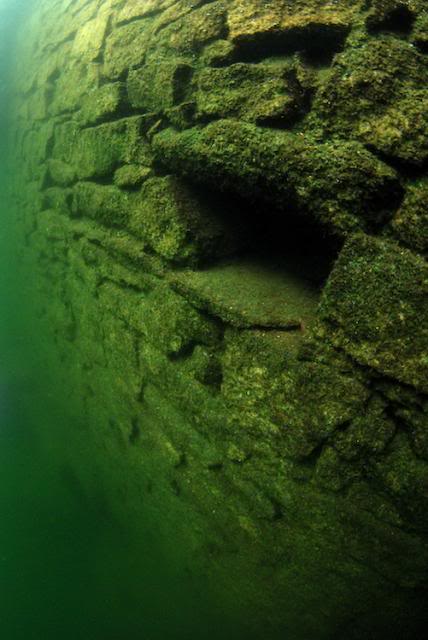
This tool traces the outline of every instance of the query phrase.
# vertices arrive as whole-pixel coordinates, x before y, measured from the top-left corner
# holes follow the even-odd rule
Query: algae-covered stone
[[[131,106],[151,112],[158,112],[174,106],[186,100],[187,87],[192,77],[192,68],[185,59],[181,60],[173,59],[163,59],[154,54],[141,69],[130,71],[128,79],[128,93]]]
[[[190,300],[196,306],[219,318],[224,322],[240,328],[262,327],[286,330],[299,330],[308,325],[315,314],[318,298],[317,291],[311,288],[308,283],[281,270],[280,266],[272,265],[268,263],[241,260],[228,262],[202,271],[187,271],[173,276],[173,286]]]
[[[82,25],[77,32],[74,40],[71,54],[85,62],[91,62],[97,59],[100,54],[106,33],[109,20],[109,13],[102,11],[99,15]]]
[[[152,175],[152,169],[149,167],[138,165],[129,164],[123,166],[116,170],[114,177],[114,182],[116,186],[123,188],[134,188],[140,185]]]
[[[203,318],[186,300],[171,290],[168,286],[161,285],[153,290],[142,302],[139,307],[139,315],[141,323],[141,331],[152,344],[171,357],[176,357],[180,354],[190,356],[196,344],[213,345],[217,343],[219,336],[218,326],[208,319]]]
[[[361,120],[355,133],[357,137],[385,155],[413,165],[423,165],[428,157],[428,90],[422,89],[420,90],[409,90],[404,98],[398,100],[381,116]]]
[[[379,396],[373,396],[365,406],[364,414],[355,417],[347,428],[337,431],[334,437],[333,446],[341,458],[350,462],[360,459],[366,461],[374,456],[378,456],[384,451],[395,435],[396,429],[395,422],[388,416],[388,403]]]
[[[49,110],[52,115],[56,115],[75,111],[80,107],[81,103],[85,96],[99,86],[100,82],[100,65],[97,63],[84,64],[77,60],[73,64],[69,64],[62,69],[59,78],[55,81],[52,99],[49,106]]]
[[[424,158],[424,149],[426,145],[426,123],[421,100],[426,100],[423,90],[428,81],[428,62],[411,44],[389,36],[384,36],[368,40],[360,46],[350,48],[338,56],[322,84],[314,102],[314,112],[320,117],[321,125],[329,132],[347,136],[351,134],[365,143],[369,143],[383,152],[394,154],[405,160],[411,160],[411,154],[416,153],[416,163]],[[417,148],[422,141],[422,149]]]
[[[428,251],[428,179],[422,179],[409,184],[402,204],[392,221],[391,225],[395,235],[400,241],[409,247],[422,252]]]
[[[209,68],[202,70],[198,77],[197,109],[199,117],[208,119],[234,117],[245,121],[268,124],[280,122],[285,125],[291,123],[298,115],[304,111],[305,103],[305,90],[300,84],[293,65],[263,64],[258,65],[239,63],[223,68]]]
[[[371,9],[368,15],[366,23],[369,30],[374,32],[381,31],[387,31],[402,34],[410,33],[415,18],[419,3],[419,0],[373,0]]]
[[[102,224],[107,226],[120,227],[126,224],[129,214],[128,208],[129,206],[127,194],[112,186],[105,186],[94,183],[86,182],[81,182],[76,184],[73,190],[73,214],[88,217],[97,220]]]
[[[147,48],[148,48],[151,29],[151,22],[147,20],[143,20],[124,25],[116,28],[107,36],[105,47],[103,72],[108,78],[115,79],[121,78],[127,69],[139,66],[143,63]]]
[[[69,162],[80,179],[84,178],[99,177],[112,174],[119,164],[137,162],[145,164],[150,163],[150,156],[147,144],[142,137],[141,129],[143,121],[141,117],[135,116],[81,130],[73,121],[56,126],[53,156]]]
[[[172,5],[175,4],[176,0],[134,0],[131,2],[127,2],[118,12],[116,16],[116,22],[119,23],[123,22],[124,23],[139,18],[143,18],[153,13],[160,12]]]
[[[391,242],[360,235],[356,235],[348,240],[331,275],[324,292],[321,307],[321,316],[329,323],[332,341],[361,363],[398,380],[426,392],[428,388],[428,356],[427,352],[428,330],[428,268],[423,259]]]
[[[300,355],[295,367],[284,374],[281,386],[276,418],[284,428],[282,437],[286,454],[291,457],[300,460],[311,456],[316,449],[341,429],[343,429],[364,412],[369,394],[362,378],[355,369],[332,353],[327,353],[317,357],[305,358]]]
[[[355,142],[331,142],[320,144],[305,136],[265,130],[251,125],[229,120],[221,120],[202,128],[193,128],[180,133],[167,129],[154,137],[153,148],[158,162],[181,175],[223,190],[237,192],[242,196],[269,200],[284,216],[294,210],[309,213],[341,235],[353,229],[375,226],[390,216],[401,192],[396,173]]]
[[[51,158],[47,162],[50,179],[56,184],[62,186],[67,186],[71,184],[75,181],[75,172],[71,166],[67,163],[57,159]]]
[[[79,122],[83,125],[93,125],[108,119],[115,115],[120,116],[120,111],[125,105],[126,90],[122,83],[117,82],[104,84],[100,87],[93,90],[85,95],[82,101],[78,117]]]
[[[257,54],[258,46],[272,53],[279,49],[283,51],[299,51],[303,49],[314,50],[331,49],[335,50],[340,47],[350,27],[352,11],[358,7],[358,3],[354,0],[347,0],[339,4],[333,0],[300,0],[296,1],[286,0],[279,0],[266,2],[262,0],[232,0],[228,15],[228,22],[231,40],[246,50],[253,48]]]
[[[428,52],[428,15],[426,12],[422,12],[418,17],[416,21],[414,26],[413,41],[418,48],[424,53]]]
[[[170,26],[163,30],[161,41],[173,50],[184,53],[195,55],[202,47],[210,42],[223,37],[227,34],[226,19],[226,13],[227,3],[222,0],[205,4],[194,10],[187,16],[173,22]]]
[[[191,263],[202,259],[206,260],[230,250],[233,235],[229,226],[211,214],[209,198],[192,190],[175,178],[169,176],[161,178],[149,178],[143,185],[140,193],[134,197],[129,227],[138,237],[142,237],[152,248],[157,253],[164,258],[179,263]]]

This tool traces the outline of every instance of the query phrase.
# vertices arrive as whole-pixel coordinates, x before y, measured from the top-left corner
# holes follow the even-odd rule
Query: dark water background
[[[14,211],[7,194],[13,176],[8,165],[7,138],[10,100],[9,75],[14,60],[13,40],[24,13],[31,10],[32,0],[0,0],[0,358],[0,639],[5,640],[77,640],[102,640],[224,638],[241,638],[240,623],[227,622],[204,593],[203,584],[193,588],[184,584],[164,559],[153,541],[147,542],[117,523],[97,497],[84,496],[67,479],[64,469],[65,452],[48,442],[60,443],[61,437],[80,417],[69,403],[65,389],[59,388],[54,371],[46,370],[43,328],[38,327],[32,305],[32,293],[38,288],[33,275],[20,266],[20,246],[14,235]]]

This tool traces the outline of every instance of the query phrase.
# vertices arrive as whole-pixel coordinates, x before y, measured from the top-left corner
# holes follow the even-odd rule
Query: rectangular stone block
[[[74,169],[78,178],[83,179],[106,176],[112,174],[119,165],[133,163],[149,165],[151,160],[148,145],[141,136],[142,117],[136,116],[94,127],[82,129],[74,122],[65,123],[57,126],[55,133],[55,142],[53,152],[53,157],[68,162]]]
[[[359,234],[350,238],[346,243],[325,288],[320,309],[321,316],[329,325],[329,332],[335,345],[344,350],[361,364],[372,368],[384,375],[413,386],[424,392],[428,392],[428,267],[422,258],[392,242]]]

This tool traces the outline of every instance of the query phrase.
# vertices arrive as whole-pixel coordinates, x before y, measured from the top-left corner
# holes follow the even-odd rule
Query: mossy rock
[[[129,215],[129,204],[127,194],[113,186],[105,186],[94,183],[86,182],[78,182],[73,189],[73,203],[72,207],[74,215],[88,217],[98,221],[102,224],[111,227],[123,227],[127,222]]]
[[[129,229],[138,237],[143,238],[154,251],[165,260],[178,264],[193,264],[203,261],[208,261],[214,257],[230,253],[239,241],[238,233],[227,219],[227,215],[220,218],[212,207],[209,196],[190,188],[184,183],[172,176],[153,177],[146,180],[139,193],[133,196],[129,222]]]
[[[428,337],[428,329],[426,321],[428,298],[427,294],[428,278],[427,266],[422,258],[392,242],[376,239],[363,235],[356,235],[346,243],[325,288],[321,304],[321,317],[329,323],[331,340],[362,364],[425,392],[428,390],[428,361],[426,348]]]
[[[334,64],[322,83],[315,99],[312,117],[319,116],[321,125],[327,133],[347,137],[351,136],[373,147],[378,151],[405,162],[420,164],[424,162],[426,156],[427,136],[424,107],[426,97],[423,87],[428,83],[428,61],[409,43],[386,35],[368,40],[360,46],[352,47],[336,57]]]
[[[224,68],[209,68],[202,70],[198,76],[198,91],[196,96],[197,110],[198,117],[202,119],[225,118],[233,117],[244,121],[257,123],[289,125],[305,112],[307,93],[300,83],[293,61],[290,65],[237,63]]]
[[[193,128],[180,133],[168,129],[154,136],[153,149],[157,161],[170,170],[193,180],[225,191],[238,192],[239,196],[266,200],[278,210],[278,215],[297,212],[309,214],[338,234],[345,235],[353,230],[379,225],[391,216],[391,209],[398,204],[401,189],[395,172],[368,152],[356,142],[330,142],[321,144],[306,136],[272,131],[231,120],[221,120],[202,128]]]
[[[411,248],[424,253],[428,252],[428,179],[422,179],[410,183],[407,187],[405,196],[402,204],[392,221],[391,226],[395,235],[402,243]]]

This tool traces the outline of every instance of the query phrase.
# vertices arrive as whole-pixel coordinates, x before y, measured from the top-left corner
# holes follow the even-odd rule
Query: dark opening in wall
[[[370,16],[367,20],[367,28],[372,33],[377,33],[383,31],[391,32],[403,36],[407,35],[411,32],[415,18],[414,14],[409,9],[405,4],[394,7],[392,10],[386,12],[380,16],[377,14]]]
[[[233,193],[220,193],[192,183],[189,187],[197,194],[210,201],[212,214],[218,224],[225,224],[235,236],[235,243],[229,243],[235,249],[227,254],[201,261],[193,276],[183,276],[179,290],[192,289],[192,295],[200,300],[206,299],[206,309],[213,311],[223,320],[240,327],[267,330],[291,330],[302,329],[310,324],[315,315],[319,297],[341,247],[342,241],[329,235],[324,228],[308,216],[291,211],[275,210],[272,206],[252,198],[243,198]]]
[[[236,44],[235,61],[250,62],[259,62],[267,58],[278,56],[285,56],[300,52],[308,61],[318,65],[330,64],[334,55],[343,49],[345,40],[349,32],[349,28],[345,25],[334,25],[312,22],[306,25],[265,33],[259,33],[246,37],[241,38]]]

